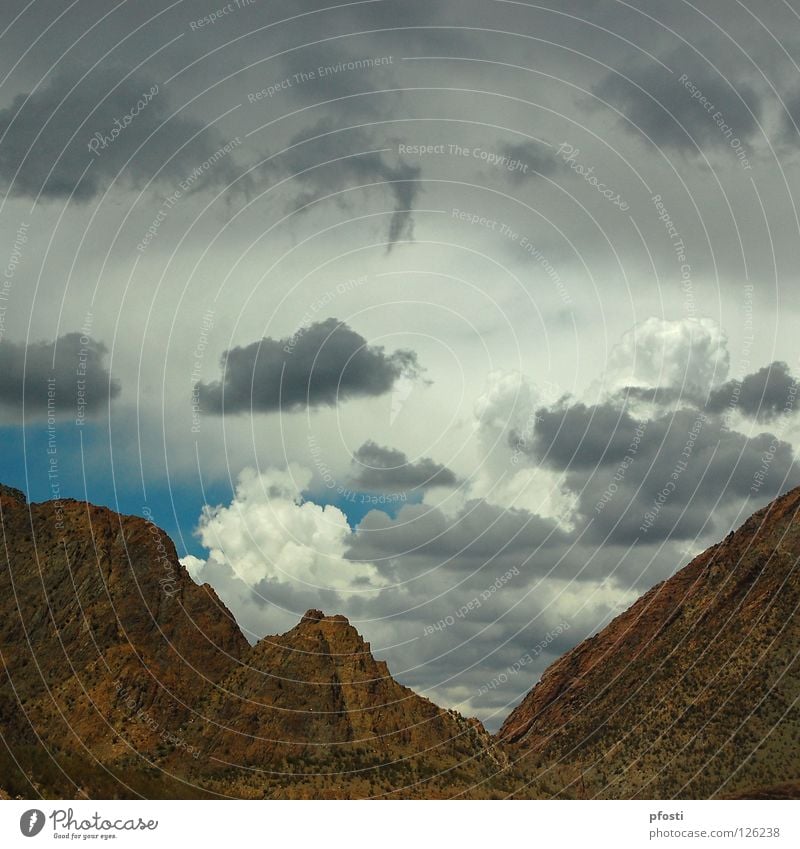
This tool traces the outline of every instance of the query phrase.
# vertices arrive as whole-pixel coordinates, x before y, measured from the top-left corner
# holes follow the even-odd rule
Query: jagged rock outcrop
[[[216,771],[215,763],[269,771],[271,784],[290,784],[293,776],[303,775],[310,794],[351,795],[353,782],[363,789],[355,795],[376,795],[380,793],[425,794],[425,784],[432,795],[467,791],[503,770],[506,760],[478,720],[462,718],[457,712],[443,709],[393,680],[385,662],[374,659],[370,647],[343,615],[326,616],[320,610],[309,610],[297,625],[285,634],[265,637],[250,651],[243,664],[228,676],[202,707],[203,719],[194,719],[186,737],[198,750],[206,771]]]
[[[18,489],[2,484],[0,484],[0,496],[6,497],[19,502],[23,504],[27,503],[26,495]]]

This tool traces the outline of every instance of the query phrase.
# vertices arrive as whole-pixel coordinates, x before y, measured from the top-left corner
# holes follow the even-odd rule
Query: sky
[[[495,728],[549,664],[780,493],[800,483],[798,217],[800,9],[794,0],[675,2],[464,0],[362,0],[346,3],[9,0],[0,23],[0,424],[4,444],[0,480],[37,499],[79,498],[152,519],[170,533],[193,579],[213,585],[250,640],[289,629],[311,607],[348,615],[398,680]]]

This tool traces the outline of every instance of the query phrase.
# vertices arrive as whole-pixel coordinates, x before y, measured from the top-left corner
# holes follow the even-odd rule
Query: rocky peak
[[[27,499],[24,493],[18,489],[5,485],[0,483],[0,497],[10,498],[23,504],[27,504]]]
[[[455,711],[444,710],[394,680],[385,662],[374,658],[369,645],[343,615],[326,616],[321,610],[308,610],[297,625],[283,634],[264,637],[213,695],[202,711],[206,721],[191,724],[192,743],[206,758],[255,768],[270,763],[322,774],[349,771],[366,781],[378,779],[384,769],[406,774],[410,782],[418,770],[431,777],[441,770],[460,770],[486,776],[502,770],[491,739],[477,720],[466,720]]]
[[[142,517],[122,516],[106,508],[69,499],[27,505],[1,489],[4,545],[0,551],[0,650],[9,676],[0,682],[0,728],[4,720],[26,741],[32,733],[25,720],[52,733],[58,746],[88,751],[101,759],[129,750],[126,739],[140,752],[152,753],[159,744],[161,729],[178,727],[190,712],[189,704],[228,673],[249,647],[231,615],[210,588],[196,585],[178,560],[173,543],[165,533]],[[135,719],[143,708],[154,721],[149,724]],[[18,698],[27,704],[24,713],[14,707]]]

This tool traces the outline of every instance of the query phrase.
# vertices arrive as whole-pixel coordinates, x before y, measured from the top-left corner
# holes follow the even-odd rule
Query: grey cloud
[[[79,83],[80,74],[74,68],[52,77],[33,92],[17,95],[8,107],[0,111],[0,180],[14,195],[58,199],[73,196],[76,200],[88,201],[105,191],[116,178],[121,185],[140,188],[157,175],[158,180],[176,183],[190,176],[194,167],[201,167],[228,142],[217,129],[181,114],[173,115],[175,108],[167,94],[151,79],[136,75],[126,79],[109,71],[94,72]],[[203,173],[193,187],[228,184],[238,173],[231,155],[221,155]]]
[[[797,379],[791,374],[788,364],[782,361],[776,361],[741,379],[730,379],[706,395],[682,388],[668,387],[649,388],[643,387],[627,387],[616,395],[613,404],[624,404],[626,400],[642,400],[664,408],[678,404],[690,405],[714,414],[737,412],[760,423],[769,423],[784,414],[791,415],[797,412]]]
[[[797,150],[800,139],[800,89],[784,96],[783,109],[781,116],[781,128],[780,139],[790,150]]]
[[[390,390],[397,379],[404,375],[416,376],[420,370],[415,352],[401,349],[387,355],[382,347],[369,345],[366,339],[334,317],[301,329],[295,336],[279,339],[265,338],[244,347],[236,347],[226,352],[222,359],[223,377],[221,381],[199,385],[202,408],[214,413],[293,411],[321,406],[333,406],[338,402],[358,397],[378,396]]]
[[[386,140],[373,140],[362,130],[337,131],[332,121],[324,119],[313,127],[291,139],[291,147],[281,158],[279,168],[293,176],[292,183],[298,191],[294,202],[298,208],[320,197],[339,192],[353,185],[384,182],[394,201],[394,212],[390,219],[387,238],[389,250],[401,238],[411,239],[413,235],[412,209],[419,187],[420,168],[399,160],[392,163],[387,155],[377,149],[387,147]]]
[[[500,145],[499,150],[501,154],[507,157],[513,163],[519,163],[527,168],[517,167],[505,170],[509,179],[516,183],[520,183],[537,175],[545,175],[553,173],[558,166],[553,151],[545,147],[540,143],[532,141],[508,143]]]
[[[521,509],[504,509],[479,499],[467,502],[456,517],[448,517],[441,510],[425,505],[405,505],[394,520],[381,511],[371,511],[361,522],[351,542],[349,557],[356,560],[376,560],[403,557],[423,559],[426,567],[448,563],[460,569],[472,569],[497,561],[518,563],[539,550],[563,545],[567,538],[554,523]]]
[[[713,412],[720,412],[727,409],[736,410],[761,423],[771,422],[784,413],[793,414],[797,412],[797,381],[791,374],[787,362],[776,361],[739,381],[729,381],[711,394],[708,406]]]
[[[610,74],[594,87],[593,93],[621,111],[632,123],[624,122],[625,129],[639,137],[644,134],[656,145],[689,154],[697,153],[697,147],[706,152],[710,148],[730,150],[730,141],[716,121],[722,121],[731,128],[732,134],[743,142],[752,142],[760,133],[758,125],[762,109],[759,96],[749,83],[741,79],[725,79],[707,65],[682,50],[663,58],[673,73],[653,62],[644,65],[625,68],[624,73],[630,81],[618,73]],[[687,88],[686,83],[693,85],[694,89]]]
[[[356,471],[351,480],[352,484],[364,490],[375,491],[395,491],[422,490],[433,487],[455,487],[458,483],[458,478],[453,471],[429,458],[422,458],[412,464],[404,452],[379,445],[371,440],[367,440],[353,455],[353,465]]]
[[[69,333],[52,342],[16,343],[6,341],[0,342],[0,410],[17,416],[24,409],[27,416],[40,417],[48,412],[48,392],[54,393],[50,399],[52,408],[58,416],[66,411],[69,416],[75,418],[80,407],[85,415],[95,414],[107,407],[108,401],[120,395],[120,384],[111,377],[104,363],[107,350],[103,344],[79,333]]]
[[[800,471],[789,443],[767,432],[751,438],[725,427],[721,419],[705,410],[687,409],[659,413],[649,420],[637,421],[622,405],[615,407],[613,403],[594,407],[578,404],[538,411],[534,438],[528,444],[516,443],[537,461],[566,472],[568,487],[579,495],[578,511],[591,526],[590,534],[597,542],[627,544],[637,541],[690,540],[714,531],[728,509],[740,509],[753,499],[748,511],[792,486],[800,483]]]
[[[558,469],[592,469],[599,465],[615,462],[624,457],[633,432],[636,428],[636,422],[624,409],[609,403],[589,407],[581,403],[537,410],[532,445],[528,446],[520,433],[512,431],[509,440],[512,446],[519,446],[528,453],[533,453],[545,464]]]

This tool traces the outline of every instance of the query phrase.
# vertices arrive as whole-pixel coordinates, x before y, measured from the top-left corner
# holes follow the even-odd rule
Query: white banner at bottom
[[[396,847],[501,847],[514,844],[516,849],[532,847],[640,849],[644,847],[781,847],[800,847],[800,801],[237,801],[73,801],[13,800],[0,802],[0,847],[10,847],[92,842],[121,847],[143,846],[230,849],[241,842],[244,846],[337,849],[392,849]]]

